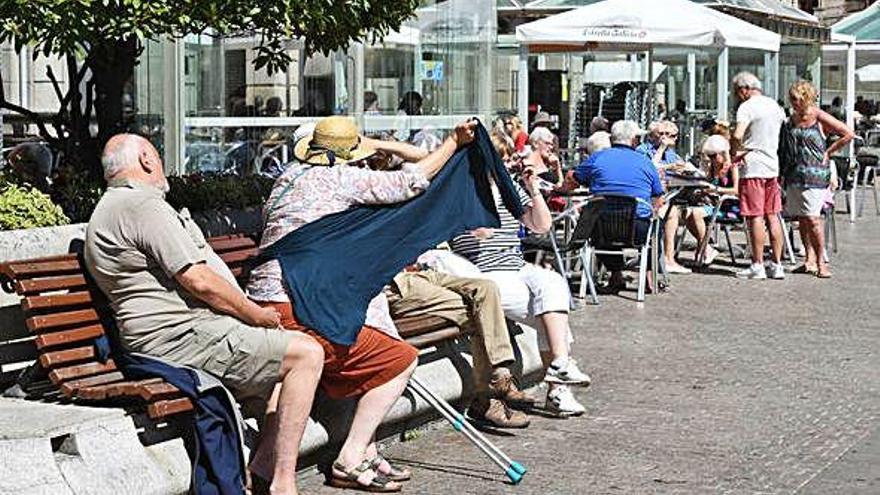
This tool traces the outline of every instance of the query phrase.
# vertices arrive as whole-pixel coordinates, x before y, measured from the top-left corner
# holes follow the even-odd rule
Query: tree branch
[[[0,71],[0,109],[5,109],[19,114],[29,119],[36,125],[40,131],[41,136],[49,142],[54,144],[58,141],[50,135],[41,116],[36,113],[25,108],[7,101],[5,97],[5,90],[3,86],[2,71]]]

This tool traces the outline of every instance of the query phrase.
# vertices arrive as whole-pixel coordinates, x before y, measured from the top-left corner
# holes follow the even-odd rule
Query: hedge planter
[[[0,231],[0,261],[50,256],[68,253],[72,240],[84,238],[87,223],[71,225]],[[241,210],[226,210],[199,212],[193,213],[193,218],[208,237],[237,233],[258,233],[261,227],[260,208],[252,208]]]

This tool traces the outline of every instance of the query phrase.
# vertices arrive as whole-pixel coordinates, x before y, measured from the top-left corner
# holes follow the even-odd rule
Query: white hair
[[[538,126],[532,131],[529,136],[529,143],[533,145],[538,142],[542,142],[551,143],[554,141],[554,134],[550,130],[545,127]]]
[[[628,146],[632,146],[635,138],[643,133],[636,122],[631,120],[619,120],[612,125],[611,130],[611,142],[614,144],[622,144]]]
[[[705,154],[710,154],[725,153],[730,151],[730,145],[727,139],[720,135],[712,135],[707,138],[702,147],[702,152]]]
[[[732,80],[732,84],[734,88],[762,90],[762,83],[753,73],[743,71],[735,75]]]
[[[109,180],[120,173],[128,169],[133,168],[139,164],[139,158],[140,148],[138,140],[133,136],[117,136],[118,142],[104,148],[101,158],[101,162],[104,172],[105,180]]]
[[[611,146],[611,134],[604,131],[597,131],[587,138],[585,145],[587,153],[591,155],[598,151],[612,147]]]

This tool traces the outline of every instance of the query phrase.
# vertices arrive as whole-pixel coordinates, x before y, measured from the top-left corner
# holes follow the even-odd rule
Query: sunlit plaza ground
[[[870,213],[853,225],[838,214],[840,253],[832,260],[836,277],[827,281],[810,276],[789,274],[784,281],[743,281],[733,278],[722,260],[720,273],[676,276],[668,293],[648,298],[643,308],[627,298],[604,296],[599,307],[587,306],[575,313],[575,353],[594,379],[593,386],[576,394],[588,409],[581,418],[562,420],[535,415],[529,429],[490,438],[531,470],[518,487],[508,486],[502,473],[458,434],[443,423],[423,433],[417,440],[392,444],[387,456],[413,468],[416,477],[406,492],[425,494],[461,494],[750,493],[867,494],[880,493],[880,305],[876,301],[880,235],[880,222]],[[339,493],[322,485],[323,478],[310,473],[303,476],[305,493]]]

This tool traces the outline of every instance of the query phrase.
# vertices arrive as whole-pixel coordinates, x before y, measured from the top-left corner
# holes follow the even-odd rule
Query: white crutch
[[[460,413],[447,402],[433,393],[414,376],[410,380],[408,386],[413,392],[421,397],[442,415],[446,420],[450,422],[454,429],[462,433],[497,465],[503,469],[513,484],[519,483],[526,472],[526,468],[519,463],[511,459],[487,439]]]

